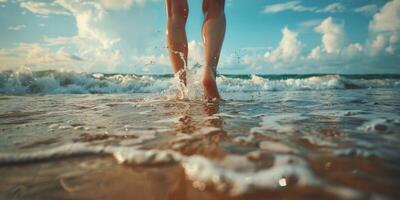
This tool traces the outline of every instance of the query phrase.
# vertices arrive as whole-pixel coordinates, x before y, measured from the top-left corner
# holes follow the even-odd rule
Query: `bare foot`
[[[216,73],[209,67],[205,67],[202,82],[204,94],[206,99],[212,99],[219,100],[220,98],[216,82]]]

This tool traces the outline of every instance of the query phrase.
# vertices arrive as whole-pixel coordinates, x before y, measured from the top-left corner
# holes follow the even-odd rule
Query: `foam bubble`
[[[160,76],[141,76],[130,74],[119,74],[109,75],[98,73],[80,73],[64,71],[45,71],[33,72],[29,70],[15,71],[6,71],[0,72],[0,93],[22,94],[25,93],[47,93],[51,94],[70,93],[75,93],[79,94],[88,93],[155,93],[176,91],[171,93],[179,94],[177,99],[195,99],[201,96],[202,91],[200,81],[201,73],[201,69],[195,68],[186,70],[186,75],[188,79],[187,86],[183,86],[178,77]],[[369,88],[396,88],[400,86],[400,81],[397,79],[387,79],[383,78],[371,79],[351,79],[336,75],[320,75],[303,78],[291,78],[271,79],[255,75],[248,77],[231,77],[220,75],[217,79],[218,86],[221,92],[245,92],[301,90],[317,90],[340,89]]]
[[[388,133],[397,133],[400,128],[400,120],[396,119],[392,119],[381,118],[377,119],[373,119],[365,123],[357,129],[367,132],[371,132]]]
[[[84,143],[72,143],[49,149],[23,153],[0,153],[0,164],[13,164],[48,160],[73,156],[93,154],[100,154],[113,155],[118,162],[122,164],[154,165],[176,163],[181,164],[187,176],[192,182],[194,187],[203,190],[207,187],[214,187],[217,191],[226,192],[233,196],[249,193],[257,189],[269,189],[274,190],[292,183],[288,179],[295,178],[296,182],[295,184],[299,186],[309,186],[327,188],[326,191],[336,195],[358,197],[359,192],[349,188],[345,190],[338,190],[340,187],[330,185],[328,186],[315,176],[307,164],[306,161],[299,157],[290,155],[275,155],[273,166],[269,168],[265,169],[256,170],[255,163],[251,162],[244,156],[227,156],[220,162],[212,161],[202,156],[196,155],[190,156],[186,156],[171,150],[144,150],[133,147],[101,146],[95,146]],[[286,184],[282,184],[284,178]]]
[[[383,157],[383,154],[380,152],[375,150],[371,150],[362,148],[346,148],[344,149],[339,149],[334,151],[335,155],[342,156],[348,156],[365,157],[365,158],[372,157]]]
[[[276,157],[274,164],[271,168],[255,172],[253,171],[247,171],[243,172],[232,169],[222,167],[221,165],[216,164],[201,156],[193,156],[184,161],[183,166],[188,177],[193,181],[201,182],[207,185],[214,185],[217,190],[224,192],[230,187],[229,193],[234,196],[247,193],[257,188],[261,188],[276,189],[280,187],[279,180],[283,177],[296,177],[298,182],[296,183],[301,186],[315,186],[320,184],[320,182],[309,169],[304,161],[297,157],[285,155],[281,155]]]
[[[296,129],[291,123],[306,119],[307,117],[300,115],[302,114],[296,113],[287,113],[283,114],[269,115],[262,117],[262,121],[260,124],[262,128],[263,129],[270,130],[274,130],[281,133],[293,132],[297,130]]]
[[[272,152],[289,153],[297,153],[299,152],[295,149],[291,148],[285,144],[279,142],[271,141],[262,141],[259,145],[261,149],[265,150],[274,151]]]

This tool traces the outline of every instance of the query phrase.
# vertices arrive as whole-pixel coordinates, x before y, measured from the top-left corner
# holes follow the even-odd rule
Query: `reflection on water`
[[[224,94],[227,101],[218,104],[184,100],[173,100],[149,94],[117,95],[58,95],[6,96],[0,99],[0,172],[1,178],[0,191],[6,199],[19,198],[84,198],[91,199],[108,198],[129,199],[133,196],[140,196],[146,199],[190,199],[259,198],[263,197],[278,198],[294,198],[371,199],[385,197],[398,198],[400,194],[397,190],[399,185],[400,107],[400,94],[389,90],[356,90],[352,91],[288,91],[265,93],[236,93]]]

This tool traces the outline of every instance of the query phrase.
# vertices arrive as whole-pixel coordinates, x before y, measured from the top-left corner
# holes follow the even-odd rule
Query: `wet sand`
[[[209,104],[199,101],[173,100],[147,94],[135,95],[55,95],[3,96],[0,117],[1,142],[0,161],[0,194],[3,199],[267,199],[396,199],[400,197],[399,141],[398,106],[393,103],[398,97],[387,91],[391,96],[380,98],[369,94],[385,95],[385,91],[358,91],[360,101],[356,101],[352,92],[292,92],[264,94],[256,93],[239,98],[236,94],[224,94],[232,99],[220,104]]]

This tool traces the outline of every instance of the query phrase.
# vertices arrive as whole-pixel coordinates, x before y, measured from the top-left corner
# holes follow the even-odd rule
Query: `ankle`
[[[207,73],[207,75],[205,74],[202,79],[202,84],[204,88],[216,87],[215,86],[215,77],[214,79],[213,75],[209,75]]]

